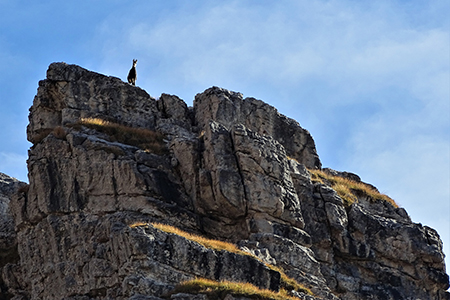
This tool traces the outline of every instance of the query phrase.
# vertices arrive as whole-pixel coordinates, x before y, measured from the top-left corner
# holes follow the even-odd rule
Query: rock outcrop
[[[46,79],[41,81],[29,116],[28,139],[33,143],[28,160],[30,186],[3,196],[2,213],[10,211],[13,217],[10,246],[15,247],[16,257],[1,265],[5,299],[218,299],[210,293],[183,291],[180,283],[197,277],[217,281],[245,282],[276,292],[282,289],[297,299],[450,299],[441,240],[435,230],[412,222],[404,209],[356,188],[350,189],[353,201],[347,200],[334,185],[333,178],[346,178],[376,191],[354,174],[322,169],[312,136],[295,121],[282,115],[273,107],[261,101],[215,87],[197,95],[192,108],[176,96],[164,94],[157,100],[149,96],[145,91],[114,78],[95,73],[74,65],[55,63],[49,66]],[[154,223],[168,224],[193,234],[237,244],[241,252],[216,249],[183,236],[159,229]],[[250,299],[231,290],[220,293],[220,299]],[[286,275],[313,292],[295,290],[286,283]],[[144,145],[160,143],[161,152]]]
[[[7,174],[0,173],[0,271],[7,263],[15,263],[18,261],[17,244],[17,238],[16,236],[14,219],[9,207],[11,197],[22,188],[26,188],[26,184],[6,175]],[[0,299],[3,299],[1,295],[6,294],[8,290],[0,276]]]

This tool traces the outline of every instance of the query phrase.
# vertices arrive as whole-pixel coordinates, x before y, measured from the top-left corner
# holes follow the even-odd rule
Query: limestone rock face
[[[9,204],[11,196],[17,191],[19,183],[20,182],[16,180],[6,175],[7,174],[0,173],[0,249],[7,249],[12,247],[15,243],[14,220],[9,208]]]
[[[41,81],[29,115],[28,138],[33,144],[29,152],[28,166],[30,185],[26,188],[15,188],[5,194],[9,181],[0,176],[0,211],[10,239],[0,239],[0,247],[14,244],[16,256],[3,262],[1,287],[6,299],[217,299],[217,295],[180,289],[180,282],[196,278],[203,278],[218,281],[246,282],[275,292],[286,288],[291,296],[301,299],[448,299],[448,276],[445,271],[442,243],[436,231],[411,221],[405,210],[383,200],[378,200],[360,191],[351,204],[333,188],[333,182],[314,178],[313,171],[322,168],[311,135],[295,121],[284,116],[264,102],[216,87],[195,96],[194,107],[189,107],[178,96],[163,94],[157,101],[142,90],[114,78],[95,73],[74,65],[55,63],[49,66],[46,79]],[[160,229],[153,223],[165,223],[193,234],[236,244],[240,251],[224,250]],[[138,133],[144,131],[146,144],[157,143],[166,150],[159,152],[135,142]],[[106,124],[91,126],[82,122],[82,118],[98,118],[117,125],[111,129]],[[323,169],[327,174],[362,182],[356,174]],[[253,298],[231,291],[223,291],[218,298],[231,300]],[[312,291],[311,296],[286,284],[285,275]],[[165,137],[157,140],[156,133]]]
[[[13,254],[17,245],[14,219],[9,206],[10,200],[13,195],[21,188],[26,188],[26,184],[6,175],[7,174],[0,173],[0,251],[0,265],[4,264],[4,262],[8,260],[7,256]]]
[[[156,119],[160,114],[156,106],[156,102],[142,89],[133,87],[117,78],[106,76],[86,70],[77,66],[63,63],[55,63],[50,65],[47,74],[47,79],[39,82],[39,88],[30,111],[30,121],[27,131],[29,141],[35,143],[55,127],[75,123],[81,118],[98,117],[108,120],[119,121],[124,124],[153,129],[156,125]]]
[[[9,205],[11,197],[22,188],[26,188],[26,184],[6,175],[7,174],[0,173],[0,272],[6,264],[18,261],[17,244],[17,235],[16,235],[14,219],[11,211]],[[0,294],[7,294],[7,287],[0,276]]]
[[[281,144],[285,149],[287,155],[301,162],[308,168],[320,168],[321,164],[315,148],[315,144],[309,132],[299,126],[298,122],[280,114],[276,109],[260,100],[252,98],[243,98],[242,94],[228,91],[217,87],[213,87],[200,94],[196,95],[194,103],[194,108],[196,116],[196,120],[201,128],[209,123],[209,120],[214,120],[229,128],[236,124],[241,124],[257,134],[270,136]]]

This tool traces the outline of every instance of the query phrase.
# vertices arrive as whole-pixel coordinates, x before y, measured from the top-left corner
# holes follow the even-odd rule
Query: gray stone
[[[202,128],[208,124],[209,120],[214,120],[229,128],[239,123],[259,134],[271,136],[281,144],[286,150],[287,155],[297,160],[301,163],[310,168],[320,168],[321,164],[316,151],[314,142],[309,132],[302,128],[297,122],[282,115],[273,107],[260,100],[252,98],[243,98],[242,94],[228,91],[217,87],[212,87],[204,92],[196,95],[194,102],[194,108],[197,121]]]
[[[33,144],[29,152],[28,166],[30,185],[21,184],[0,173],[0,241],[1,293],[11,299],[166,299],[181,282],[198,277],[249,283],[276,291],[282,287],[281,274],[266,265],[271,264],[313,291],[315,296],[289,291],[300,299],[448,299],[449,280],[445,270],[442,240],[434,229],[412,222],[405,210],[387,202],[356,193],[354,204],[345,203],[329,182],[314,182],[308,170],[321,167],[312,136],[295,121],[284,116],[264,102],[216,87],[197,95],[192,109],[176,96],[164,94],[156,101],[140,88],[131,86],[117,78],[104,76],[73,65],[55,63],[49,66],[46,79],[41,81],[29,115],[28,138]],[[168,147],[165,153],[151,153],[134,145],[128,140],[117,141],[108,133],[75,124],[84,117],[99,118],[131,127],[154,130],[165,136],[162,145]],[[222,241],[238,244],[242,252],[227,251],[204,245],[181,236],[156,229],[150,222],[169,224],[190,233]],[[329,174],[360,182],[361,178],[356,174],[326,169]],[[173,299],[208,299],[207,294],[171,294]],[[222,297],[228,300],[247,298],[224,293]]]
[[[17,235],[15,231],[15,222],[10,207],[10,201],[12,196],[22,190],[26,192],[27,184],[0,172],[0,275],[4,273],[8,273],[11,266],[18,261],[19,258],[17,248]],[[12,286],[17,286],[16,281],[8,281],[8,279],[3,279],[1,275],[0,278],[0,295],[6,295],[10,296],[5,287]]]
[[[153,129],[156,125],[156,120],[162,114],[157,110],[156,100],[152,98],[143,90],[123,82],[118,78],[101,75],[76,66],[63,63],[54,63],[49,66],[46,80],[40,81],[37,95],[34,100],[29,117],[30,123],[27,129],[28,138],[30,142],[35,143],[39,141],[46,132],[58,126],[76,123],[82,118],[92,117],[134,126]]]

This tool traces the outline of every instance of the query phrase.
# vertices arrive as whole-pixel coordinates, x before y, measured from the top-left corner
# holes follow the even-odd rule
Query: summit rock
[[[0,194],[4,215],[10,216],[10,248],[15,257],[2,264],[2,291],[5,299],[189,299],[250,299],[257,296],[230,290],[219,292],[189,289],[182,283],[197,278],[220,282],[250,283],[258,288],[284,292],[297,299],[449,299],[449,278],[445,271],[442,242],[434,229],[412,222],[406,211],[390,199],[380,198],[377,189],[352,173],[323,169],[311,134],[296,122],[262,101],[214,86],[196,95],[192,107],[175,95],[163,94],[156,100],[145,91],[115,78],[63,63],[54,63],[49,66],[46,79],[41,81],[29,115],[28,140],[33,143],[28,158],[29,185],[11,190],[8,182],[0,179]],[[159,222],[187,232],[191,235],[164,229]],[[338,188],[339,179],[348,185],[347,193]]]

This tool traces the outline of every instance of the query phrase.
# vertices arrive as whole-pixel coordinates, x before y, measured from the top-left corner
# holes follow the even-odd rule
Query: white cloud
[[[110,42],[105,45],[105,54],[133,51],[143,57],[142,62],[158,63],[167,72],[159,75],[168,76],[167,80],[192,84],[222,82],[229,83],[257,81],[284,88],[294,87],[313,77],[320,78],[349,97],[341,101],[357,101],[357,95],[373,92],[381,88],[394,85],[410,89],[426,79],[428,74],[441,66],[443,48],[448,47],[448,34],[440,29],[412,29],[399,18],[392,18],[397,7],[384,4],[367,10],[367,5],[351,5],[345,1],[298,1],[279,3],[269,2],[262,6],[247,6],[235,1],[193,8],[189,11],[175,10],[163,18],[152,20],[138,20],[126,30],[115,27],[116,20],[106,21],[101,28],[102,33],[109,35]],[[155,66],[147,66],[151,73]]]
[[[153,18],[114,14],[100,25],[94,43],[103,55],[98,71],[108,74],[121,74],[124,79],[133,58],[138,57],[138,84],[153,94],[164,92],[175,94],[188,101],[197,93],[214,84],[242,92],[247,96],[260,95],[264,101],[274,100],[257,90],[262,89],[276,100],[275,106],[283,113],[295,118],[302,124],[315,124],[307,128],[314,137],[321,136],[319,153],[325,166],[341,168],[355,172],[395,198],[412,214],[416,222],[430,223],[433,215],[442,214],[449,196],[448,189],[450,160],[448,147],[450,127],[449,50],[448,22],[443,11],[448,11],[446,1],[421,2],[381,1],[259,1],[249,5],[241,1],[215,2],[180,6],[164,11],[164,15]],[[283,112],[281,104],[291,108]],[[431,204],[423,207],[423,201]]]
[[[12,177],[16,178],[22,181],[28,182],[26,164],[27,156],[11,152],[0,152],[0,172]]]
[[[52,4],[16,11],[22,16],[18,33],[29,33],[31,44],[36,45],[36,36],[49,49],[49,53],[96,71],[125,79],[133,58],[138,58],[138,84],[154,96],[162,92],[176,94],[189,102],[197,92],[212,85],[220,85],[272,103],[282,112],[296,119],[310,131],[322,148],[318,149],[324,165],[355,172],[393,197],[410,212],[415,221],[430,224],[443,216],[448,198],[449,167],[450,95],[448,12],[448,0],[422,1],[349,1],[345,0],[227,1],[193,1],[148,2],[121,10],[123,6],[116,4],[108,17],[82,26],[72,26],[66,31],[80,37],[68,48],[52,43],[59,40],[52,35],[42,36],[28,27],[53,28],[66,32],[64,26],[64,13],[57,19],[49,19],[35,10],[46,12]],[[6,77],[0,79],[12,93],[1,96],[1,103],[27,107],[31,104],[32,96],[19,102],[17,98],[27,74],[35,72],[36,48],[13,49],[13,45],[23,45],[28,38],[13,31],[8,35],[0,34],[0,69]],[[15,154],[11,146],[2,145],[0,156],[0,171],[26,181],[25,155]],[[16,116],[3,109],[0,118],[3,130],[10,132],[6,125],[13,124],[14,130],[25,130],[25,124],[18,124]],[[448,232],[448,222],[440,221],[438,232]],[[13,133],[2,139],[11,142],[23,135]],[[78,11],[71,11],[70,20],[83,20],[76,17]],[[12,72],[16,72],[15,81],[10,84]],[[18,15],[4,16],[17,20]],[[447,234],[446,245],[448,250],[450,242]],[[33,81],[33,93],[38,81]],[[38,70],[43,76],[46,70]]]
[[[421,114],[425,113],[424,118],[432,121],[435,116],[432,112],[426,115],[427,109],[418,114],[400,116],[390,119],[380,115],[376,121],[374,117],[361,125],[351,140],[349,148],[351,149],[345,160],[339,164],[344,165],[350,170],[361,175],[362,179],[375,185],[384,193],[389,195],[408,211],[414,222],[420,222],[438,230],[444,243],[447,254],[450,247],[450,238],[449,234],[450,222],[450,192],[449,188],[450,176],[450,145],[448,135],[434,129],[431,122],[420,123]],[[447,257],[447,265],[450,265],[450,257]]]

